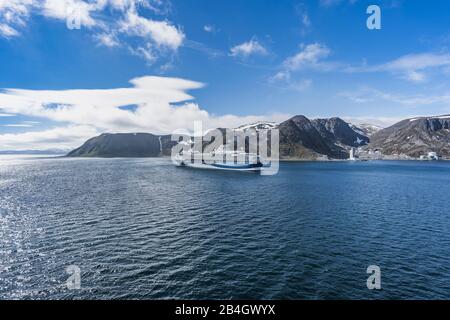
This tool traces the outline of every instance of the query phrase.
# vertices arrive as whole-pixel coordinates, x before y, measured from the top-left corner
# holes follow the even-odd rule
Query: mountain
[[[348,149],[368,144],[369,138],[353,129],[348,123],[339,118],[321,119],[310,120],[304,116],[299,115],[279,124],[271,122],[260,122],[244,125],[234,129],[245,131],[251,129],[261,130],[277,128],[280,130],[280,157],[287,159],[317,159],[321,158],[344,159],[349,157]],[[118,134],[105,134],[89,139],[80,147],[68,153],[68,157],[151,157],[170,156],[171,149],[176,143],[171,141],[171,135],[160,136],[147,133],[122,133]],[[226,140],[229,145],[235,142]],[[224,129],[219,129],[224,133]],[[204,142],[204,146],[209,143]]]
[[[99,136],[89,139],[80,147],[72,151],[67,154],[68,157],[149,157],[170,156],[172,146],[176,144],[171,141],[171,136],[169,135],[159,136],[147,133],[119,133],[117,134],[102,134]]]
[[[404,120],[390,127],[384,129],[371,125],[352,125],[339,118],[317,119],[311,120],[299,114],[279,124],[268,122],[260,122],[244,125],[234,129],[245,131],[249,129],[262,130],[276,128],[280,129],[280,158],[285,159],[319,159],[323,158],[340,159],[348,158],[350,148],[358,148],[361,157],[369,159],[376,157],[381,159],[398,158],[405,159],[418,158],[431,152],[435,152],[440,156],[446,159],[450,159],[450,115],[434,117],[423,117]],[[69,157],[151,157],[170,156],[171,149],[176,143],[171,141],[171,135],[155,135],[147,133],[124,133],[120,134],[105,134],[89,139],[80,147],[68,153]]]
[[[377,132],[371,137],[371,144],[367,147],[373,150],[377,149],[384,155],[405,155],[414,158],[418,158],[422,155],[426,155],[429,152],[435,152],[439,155],[445,158],[450,158],[450,115],[445,116],[431,117],[423,117],[404,120],[392,126]]]
[[[365,145],[369,143],[369,139],[367,135],[363,134],[361,129],[357,130],[353,129],[350,124],[339,118],[334,117],[327,119],[316,119],[311,121],[315,128],[321,135],[324,138],[328,141],[341,146],[359,147]]]
[[[348,123],[341,119],[336,117],[327,119],[317,119],[311,120],[301,115],[299,115],[279,124],[268,122],[260,122],[241,126],[234,130],[243,130],[254,129],[259,130],[277,128],[280,130],[280,157],[290,159],[314,159],[323,158],[346,159],[349,155],[348,150],[353,147],[359,147],[365,145],[369,142],[369,138],[353,128]]]
[[[314,159],[325,156],[337,159],[343,159],[348,158],[348,153],[345,148],[336,144],[337,138],[333,137],[332,135],[321,121],[311,121],[304,116],[299,115],[279,124],[280,138],[280,155],[282,158],[301,159]]]

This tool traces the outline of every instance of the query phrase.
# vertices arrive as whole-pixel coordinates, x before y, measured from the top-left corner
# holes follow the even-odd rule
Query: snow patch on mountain
[[[234,129],[237,130],[244,130],[244,131],[249,129],[262,130],[268,130],[276,128],[278,125],[278,123],[272,122],[268,122],[261,121],[253,123],[242,125]]]

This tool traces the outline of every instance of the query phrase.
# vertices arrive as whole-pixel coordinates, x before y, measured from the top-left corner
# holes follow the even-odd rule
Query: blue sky
[[[424,1],[387,0],[383,1],[346,0],[295,1],[227,0],[146,0],[0,0],[0,145],[0,149],[38,149],[55,147],[68,148],[75,146],[90,136],[103,132],[129,132],[140,131],[167,133],[177,128],[189,126],[194,120],[201,119],[209,126],[233,126],[250,121],[267,120],[279,121],[296,114],[318,117],[340,116],[352,121],[389,124],[408,116],[450,114],[450,18],[450,4],[447,0]],[[370,30],[366,27],[367,7],[375,3],[381,7],[381,30]]]

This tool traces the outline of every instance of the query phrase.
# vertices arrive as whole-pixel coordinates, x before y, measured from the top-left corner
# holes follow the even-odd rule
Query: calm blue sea
[[[326,162],[282,163],[279,174],[273,176],[178,168],[165,159],[54,159],[2,156],[0,160],[0,299],[31,299],[306,299],[450,299],[450,162]],[[382,289],[377,292],[366,288],[366,267],[377,264],[381,269]],[[66,280],[69,276],[65,270],[68,265],[77,265],[81,271],[81,290],[68,290]]]

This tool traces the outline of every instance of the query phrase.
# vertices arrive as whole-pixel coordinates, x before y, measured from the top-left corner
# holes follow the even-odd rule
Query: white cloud
[[[127,14],[125,19],[120,22],[120,30],[131,35],[133,35],[151,39],[157,46],[169,48],[175,50],[182,45],[185,36],[183,32],[166,21],[156,21],[139,16],[137,13],[131,10]]]
[[[324,61],[331,53],[327,46],[319,43],[313,43],[306,45],[302,45],[300,51],[293,56],[289,57],[283,61],[281,68],[275,75],[269,78],[269,82],[273,83],[278,81],[287,83],[289,88],[293,89],[298,88],[305,89],[311,85],[311,80],[292,81],[292,73],[298,71],[305,69],[313,69],[323,71],[328,71],[336,69],[337,65],[326,61]]]
[[[372,70],[377,71],[388,71],[396,73],[404,74],[406,78],[412,81],[423,81],[425,78],[425,72],[431,69],[450,66],[450,54],[444,54],[424,53],[422,54],[412,54],[403,56],[397,59],[387,63],[377,66],[373,67]]]
[[[94,37],[98,42],[100,44],[107,47],[111,47],[109,48],[120,46],[120,43],[117,37],[114,33],[108,33],[104,32],[106,33],[102,33],[94,35]]]
[[[397,94],[386,92],[368,87],[364,87],[357,90],[345,92],[340,93],[339,95],[352,101],[356,103],[367,103],[380,101],[380,100],[402,105],[411,106],[415,106],[428,105],[440,103],[450,103],[450,92],[444,94],[436,95],[429,94],[427,95],[422,94],[408,95]]]
[[[30,127],[34,126],[32,124],[24,123],[20,123],[16,124],[9,124],[1,125],[4,127]]]
[[[280,71],[273,76],[269,78],[269,84],[277,88],[302,92],[311,87],[314,82],[310,79],[293,79],[289,71]]]
[[[290,81],[291,77],[291,75],[289,71],[283,70],[278,72],[268,80],[271,82],[284,81]]]
[[[9,149],[17,143],[24,148],[27,140],[31,143],[26,148],[38,145],[46,145],[46,147],[75,147],[74,141],[86,139],[100,132],[133,132],[170,133],[174,130],[183,128],[192,129],[194,121],[203,121],[205,129],[220,127],[235,127],[245,123],[266,120],[279,121],[287,119],[288,115],[277,114],[265,116],[212,115],[190,100],[194,98],[185,91],[203,87],[202,83],[181,79],[149,76],[130,80],[132,87],[109,89],[75,90],[37,90],[7,89],[0,93],[0,111],[28,116],[43,118],[66,125],[70,127],[59,127],[56,131],[30,132],[15,135],[7,134],[0,135],[0,149]],[[84,133],[78,130],[75,140],[64,128],[91,128]],[[133,111],[120,109],[124,106],[137,106]],[[50,139],[54,139],[55,143],[49,144]]]
[[[212,58],[217,58],[217,57],[226,55],[226,53],[222,51],[208,46],[203,43],[195,41],[190,40],[186,40],[184,44],[186,47],[203,53],[207,55]]]
[[[66,24],[70,28],[83,28],[92,33],[94,40],[100,45],[111,47],[116,47],[124,43],[128,43],[125,47],[133,46],[132,52],[142,51],[146,47],[147,53],[151,52],[154,61],[163,55],[165,56],[175,53],[183,43],[186,37],[181,29],[165,19],[158,19],[142,16],[140,11],[145,10],[156,15],[167,15],[170,11],[168,1],[154,0],[41,0],[37,1],[29,0],[0,0],[0,37],[12,38],[20,35],[31,15],[41,15],[48,19],[56,19]],[[139,54],[148,62],[149,54]],[[133,37],[132,41],[128,41],[130,37]]]
[[[100,6],[104,6],[108,3],[115,9],[123,11],[125,11],[131,8],[135,9],[137,1],[133,0],[105,0],[100,3]]]
[[[286,70],[293,71],[299,70],[305,68],[314,68],[323,67],[327,66],[323,63],[321,63],[321,60],[328,57],[331,51],[325,45],[318,43],[313,43],[302,47],[302,49],[295,55],[286,59],[283,63],[283,65]]]
[[[9,22],[16,23],[23,23],[23,18],[29,15],[29,12],[33,2],[32,0],[2,0],[0,3],[0,13],[5,20]]]
[[[204,31],[210,33],[214,33],[215,31],[215,27],[212,25],[205,25],[203,28]]]
[[[296,54],[284,60],[280,71],[271,78],[276,79],[284,80],[289,77],[291,72],[303,70],[332,71],[351,73],[366,73],[385,72],[406,80],[417,83],[427,81],[430,76],[438,74],[448,76],[450,68],[450,53],[431,53],[409,54],[387,62],[373,65],[368,65],[366,61],[361,66],[352,66],[341,62],[331,61],[327,58],[332,54],[330,50],[326,45],[318,43],[313,43],[306,45],[302,45],[300,51]]]
[[[14,37],[20,35],[20,34],[17,30],[13,28],[8,25],[4,24],[0,24],[0,35],[6,38]]]
[[[425,82],[432,76],[440,75],[446,77],[450,74],[450,53],[430,53],[410,54],[402,56],[393,60],[378,64],[370,65],[365,61],[361,66],[351,65],[337,61],[331,61],[329,58],[331,51],[327,46],[316,42],[311,44],[301,46],[301,50],[294,55],[285,59],[279,69],[269,80],[271,82],[279,81],[290,82],[294,72],[303,71],[303,70],[327,72],[332,71],[344,73],[389,73],[396,77],[409,81],[417,83]],[[399,98],[400,101],[407,101],[408,99]]]
[[[230,49],[230,55],[234,57],[248,57],[252,55],[265,55],[268,53],[266,48],[259,43],[255,38],[251,40],[235,46]]]
[[[157,59],[157,57],[153,50],[151,46],[148,46],[144,47],[140,47],[134,48],[130,47],[129,50],[130,48],[131,53],[142,58],[150,65],[154,63]]]
[[[58,127],[42,131],[31,131],[23,133],[16,133],[0,134],[0,148],[3,150],[35,150],[58,149],[70,149],[83,143],[87,138],[100,134],[94,127],[86,126],[77,126],[71,125],[66,127]]]
[[[90,28],[99,24],[98,21],[91,17],[91,13],[103,8],[106,4],[106,0],[89,1],[83,0],[0,0],[0,26],[1,24],[0,35],[9,37],[21,35],[19,29],[25,27],[28,19],[33,14],[41,15],[47,18],[57,19],[65,22],[69,19],[75,19],[81,26]],[[99,3],[104,3],[104,5],[99,5]]]
[[[420,54],[408,54],[388,62],[371,66],[351,67],[346,70],[350,72],[388,72],[410,81],[415,82],[422,82],[427,80],[427,76],[435,72],[445,72],[446,69],[450,67],[450,54],[446,53],[439,54],[435,53],[422,53]]]
[[[89,28],[94,26],[98,23],[91,17],[91,11],[97,10],[97,6],[95,4],[91,4],[81,0],[45,0],[41,8],[41,13],[46,17],[61,20],[65,22],[70,19],[74,19],[80,23],[80,26],[89,27]]]
[[[33,4],[32,0],[0,0],[0,36],[8,38],[18,36],[20,35],[20,32],[16,29],[23,26],[30,13]]]

